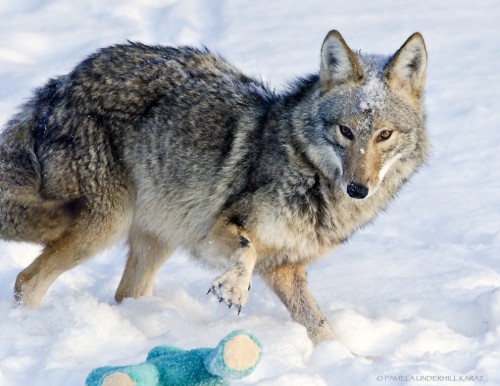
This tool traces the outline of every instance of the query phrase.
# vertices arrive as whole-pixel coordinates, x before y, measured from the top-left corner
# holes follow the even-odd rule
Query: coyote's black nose
[[[351,197],[357,199],[363,199],[368,195],[369,189],[363,185],[359,185],[353,182],[350,182],[347,187],[347,194]]]

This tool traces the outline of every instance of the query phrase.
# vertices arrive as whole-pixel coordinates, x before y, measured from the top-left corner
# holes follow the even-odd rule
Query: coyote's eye
[[[351,140],[353,140],[354,136],[352,132],[348,127],[341,125],[339,125],[339,129],[342,135],[348,139]]]
[[[392,131],[388,130],[382,130],[378,135],[376,139],[377,142],[381,142],[386,140],[390,138],[392,134]]]

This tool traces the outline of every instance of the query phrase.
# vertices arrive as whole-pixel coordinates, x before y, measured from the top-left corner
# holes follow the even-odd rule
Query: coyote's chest
[[[291,219],[281,215],[275,216],[272,212],[264,215],[260,218],[255,231],[255,236],[257,240],[258,254],[262,256],[269,255],[277,255],[286,256],[286,259],[291,261],[310,260],[325,252],[325,247],[313,226],[303,224],[297,219]]]
[[[270,208],[261,212],[255,228],[255,236],[261,251],[260,255],[279,255],[291,262],[299,261],[310,262],[327,253],[337,245],[344,241],[355,231],[360,227],[371,220],[386,203],[384,197],[376,195],[362,201],[346,197],[341,191],[326,198],[321,207],[311,207],[309,211],[298,210],[290,207]]]

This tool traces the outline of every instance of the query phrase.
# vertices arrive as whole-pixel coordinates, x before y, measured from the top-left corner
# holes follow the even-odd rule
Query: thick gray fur
[[[153,279],[160,266],[177,247],[185,248],[195,257],[214,266],[228,268],[213,284],[212,291],[229,305],[243,306],[253,271],[261,275],[289,309],[293,318],[304,325],[315,344],[334,335],[306,287],[305,266],[347,239],[357,229],[372,219],[425,159],[427,146],[421,97],[425,67],[425,47],[419,34],[413,35],[393,57],[382,59],[352,53],[339,34],[333,30],[324,41],[320,73],[303,78],[279,95],[206,50],[152,46],[134,43],[105,48],[90,56],[68,74],[51,80],[8,122],[0,137],[0,238],[45,244],[44,252],[16,279],[16,300],[29,306],[39,305],[47,289],[60,274],[91,257],[123,235],[128,233],[130,248],[127,266],[116,296],[117,300],[151,293]],[[363,200],[349,197],[345,187],[354,182],[369,188],[371,194]],[[374,141],[380,122],[387,122],[394,134],[389,145]],[[338,133],[339,125],[348,125],[356,135],[350,143]]]

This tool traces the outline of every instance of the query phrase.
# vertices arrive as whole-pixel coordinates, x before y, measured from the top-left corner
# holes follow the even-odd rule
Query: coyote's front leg
[[[251,286],[251,280],[257,256],[255,248],[247,233],[243,230],[233,224],[226,223],[216,228],[212,234],[216,237],[218,242],[222,242],[230,253],[230,261],[229,266],[223,274],[218,277],[212,282],[212,286],[209,291],[218,297],[220,302],[224,301],[229,307],[234,305],[237,309],[239,314],[242,308],[246,303],[248,296],[248,292]]]
[[[308,335],[314,344],[316,345],[325,340],[334,339],[334,335],[325,317],[322,313],[315,301],[307,285],[306,272],[304,265],[300,264],[286,264],[277,267],[273,270],[262,272],[260,274],[269,287],[275,292],[289,311],[294,320],[306,327]]]

